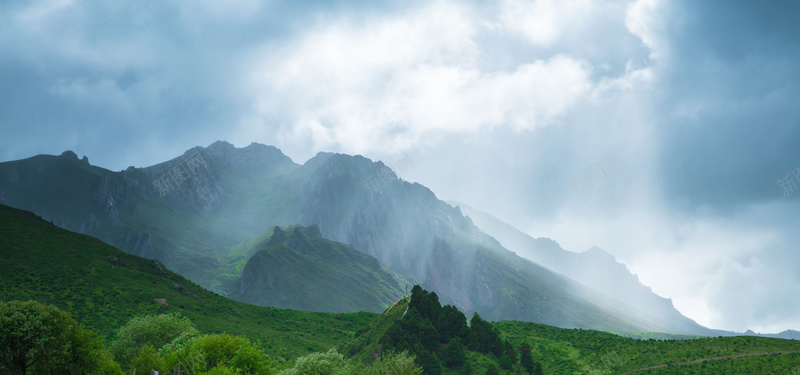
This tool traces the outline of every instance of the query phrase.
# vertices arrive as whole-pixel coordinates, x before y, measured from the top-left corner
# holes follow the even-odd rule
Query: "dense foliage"
[[[111,362],[103,343],[97,335],[81,326],[67,313],[56,308],[33,301],[12,301],[8,302],[0,302],[0,369],[4,369],[14,374],[41,373],[64,374],[85,374],[103,371],[116,372],[117,368]]]
[[[424,369],[426,374],[435,375],[443,373],[443,367],[469,373],[471,369],[465,368],[467,350],[492,356],[500,365],[503,370],[510,371],[518,364],[518,352],[509,341],[502,339],[499,330],[490,323],[484,320],[476,313],[468,325],[464,314],[455,307],[450,305],[441,306],[436,293],[426,291],[416,284],[411,293],[411,300],[403,317],[395,322],[386,332],[380,340],[386,349],[406,351],[416,356],[418,364]]]
[[[415,364],[414,357],[405,352],[396,353],[387,352],[370,365],[354,362],[340,354],[334,348],[324,353],[313,353],[297,359],[294,367],[282,371],[277,375],[349,375],[353,374],[370,375],[422,375],[424,370]]]
[[[168,345],[177,345],[199,334],[199,332],[188,318],[175,313],[161,315],[133,317],[126,325],[119,329],[115,339],[111,345],[111,350],[115,357],[125,366],[129,364],[131,360],[139,354],[146,345],[159,352]]]
[[[167,372],[171,369],[183,368],[185,372],[200,373],[211,371],[218,373],[254,374],[265,375],[270,373],[270,364],[266,355],[252,344],[247,338],[228,334],[201,334],[189,319],[178,314],[135,317],[119,330],[111,346],[117,360],[130,372],[135,369],[156,370]]]

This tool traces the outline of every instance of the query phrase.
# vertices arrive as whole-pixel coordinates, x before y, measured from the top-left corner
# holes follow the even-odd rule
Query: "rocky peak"
[[[206,148],[196,147],[186,152],[185,157],[200,151],[212,160],[217,166],[226,167],[242,170],[251,170],[269,168],[280,166],[295,165],[291,159],[274,146],[269,146],[257,143],[252,143],[246,147],[242,148],[237,148],[233,145],[227,142],[221,141],[217,141]]]
[[[64,151],[60,156],[65,158],[72,159],[77,161],[78,159],[78,157],[76,153],[70,150],[66,150],[68,151]]]
[[[268,245],[272,245],[277,244],[285,240],[286,236],[281,228],[277,226],[275,226],[273,232],[273,233],[268,244]]]

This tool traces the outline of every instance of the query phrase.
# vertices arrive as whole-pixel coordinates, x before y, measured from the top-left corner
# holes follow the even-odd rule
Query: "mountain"
[[[374,319],[377,314],[367,313],[337,314],[304,312],[260,307],[231,300],[206,290],[166,268],[159,262],[127,254],[87,235],[78,234],[59,228],[29,212],[0,205],[0,269],[4,273],[0,280],[0,300],[34,300],[55,306],[70,313],[79,322],[98,331],[107,338],[113,337],[113,332],[134,316],[177,312],[190,318],[199,330],[210,333],[224,332],[248,337],[255,342],[260,342],[273,359],[286,361],[316,351],[323,351],[343,343],[351,338],[353,333]]]
[[[189,317],[201,332],[243,335],[256,342],[270,355],[275,370],[289,366],[295,357],[337,346],[341,352],[354,354],[357,362],[380,351],[379,340],[393,323],[402,318],[408,303],[401,299],[383,314],[363,313],[343,314],[315,313],[260,307],[234,301],[208,291],[165,268],[158,262],[127,254],[89,236],[66,231],[28,212],[0,205],[0,270],[4,271],[0,283],[0,300],[37,300],[68,312],[81,323],[99,331],[108,338],[132,316],[176,312]],[[533,349],[533,359],[543,363],[545,373],[620,373],[659,365],[670,372],[707,374],[730,373],[791,373],[800,367],[800,341],[755,337],[732,337],[689,340],[636,340],[591,330],[565,329],[532,323],[503,321],[492,324],[516,347],[525,342]],[[487,364],[498,362],[492,357],[469,351],[465,354],[476,373],[483,373]]]
[[[505,247],[523,257],[579,282],[641,311],[683,332],[699,335],[713,336],[733,334],[729,332],[707,329],[681,314],[674,306],[671,300],[659,296],[639,281],[638,277],[630,272],[625,265],[617,261],[614,256],[596,246],[580,253],[564,250],[557,242],[547,238],[534,238],[488,214],[464,204],[452,202],[459,206],[468,217],[481,229],[495,238]]]
[[[382,268],[375,258],[357,251],[351,246],[323,239],[316,226],[304,227],[296,226],[286,229],[274,228],[268,237],[252,247],[258,250],[247,262],[242,271],[238,288],[230,297],[237,300],[258,305],[306,311],[320,310],[333,312],[368,311],[383,311],[395,301],[413,281]]]
[[[565,327],[593,328],[621,332],[655,331],[678,333],[692,333],[605,295],[508,251],[493,238],[479,230],[460,210],[438,199],[433,192],[419,184],[403,181],[381,162],[373,162],[360,156],[320,153],[302,165],[296,164],[274,147],[255,144],[240,149],[221,141],[204,148],[197,146],[178,158],[150,167],[113,172],[90,165],[69,151],[59,156],[42,155],[19,161],[0,163],[0,187],[7,204],[32,211],[62,227],[91,235],[134,255],[158,259],[172,269],[203,286],[227,296],[234,296],[253,249],[242,244],[276,227],[316,225],[322,237],[347,244],[379,260],[380,265],[396,273],[420,281],[423,287],[437,292],[443,303],[456,305],[466,313],[478,312],[488,320],[523,320]]]

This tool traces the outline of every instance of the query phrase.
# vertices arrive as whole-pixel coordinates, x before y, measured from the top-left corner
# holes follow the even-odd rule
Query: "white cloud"
[[[536,45],[550,46],[558,41],[565,29],[579,27],[587,22],[593,11],[594,2],[587,0],[568,0],[564,1],[548,0],[506,0],[502,2],[500,19],[504,27],[511,31],[523,35],[532,43]]]
[[[414,12],[359,24],[335,22],[275,49],[273,45],[255,59],[249,89],[257,101],[258,117],[275,119],[286,124],[298,138],[311,137],[317,148],[337,147],[349,152],[359,153],[388,148],[396,152],[432,142],[446,134],[469,133],[498,126],[510,126],[517,130],[530,129],[550,124],[592,89],[591,66],[574,57],[559,55],[533,61],[519,61],[511,70],[481,70],[479,61],[492,57],[483,55],[479,35],[490,31],[481,25],[468,8],[445,2],[437,2]],[[260,122],[245,122],[240,132],[259,132]]]
[[[630,32],[640,38],[645,45],[651,50],[650,58],[654,60],[658,60],[662,58],[667,51],[668,45],[666,38],[666,32],[668,18],[670,10],[668,2],[661,0],[639,0],[629,4],[626,15],[625,24]],[[676,27],[673,23],[670,27]]]

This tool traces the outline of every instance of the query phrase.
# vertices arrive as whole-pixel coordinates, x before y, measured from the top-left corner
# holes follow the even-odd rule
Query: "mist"
[[[400,178],[427,186],[441,199],[459,201],[489,213],[532,236],[552,238],[568,251],[582,252],[596,245],[612,254],[658,294],[671,300],[681,312],[709,328],[769,332],[800,328],[800,271],[797,225],[800,154],[800,33],[792,16],[800,10],[797,2],[777,1],[766,4],[738,1],[717,4],[664,0],[602,1],[505,0],[494,2],[417,1],[376,4],[349,0],[330,3],[233,1],[222,7],[210,1],[185,4],[125,1],[112,4],[44,0],[0,5],[0,162],[71,150],[110,170],[150,166],[177,157],[189,149],[224,139],[241,148],[254,142],[276,146],[300,165],[321,151],[361,155],[391,165]]]

